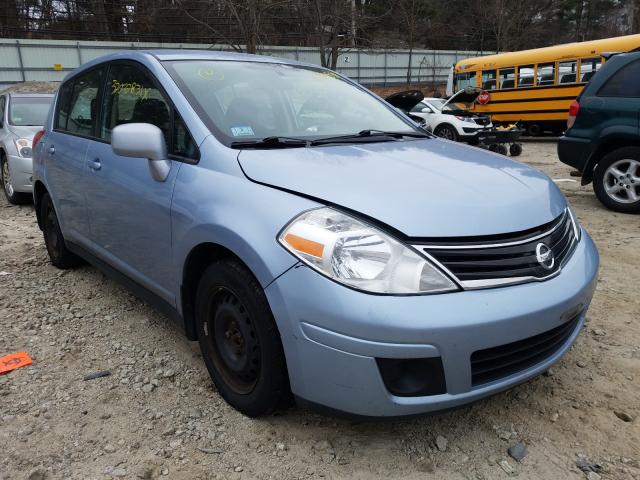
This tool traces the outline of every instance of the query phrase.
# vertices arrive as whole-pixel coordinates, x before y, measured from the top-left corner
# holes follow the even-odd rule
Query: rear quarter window
[[[603,97],[640,97],[640,59],[626,65],[613,74],[599,90],[597,95]]]

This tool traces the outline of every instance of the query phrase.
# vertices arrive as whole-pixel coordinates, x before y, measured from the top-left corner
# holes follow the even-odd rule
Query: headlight
[[[578,242],[580,241],[581,234],[581,230],[577,215],[576,214],[572,206],[568,203],[567,204],[567,209],[571,218],[572,223],[575,237]]]
[[[290,222],[280,234],[278,240],[289,251],[306,264],[335,281],[367,292],[389,294],[412,294],[444,292],[458,290],[457,285],[421,255],[379,230],[356,219],[331,208],[320,208],[302,214]]]
[[[30,158],[32,155],[32,149],[31,147],[32,143],[29,139],[22,138],[15,140],[15,145],[21,157]]]
[[[469,117],[459,116],[455,116],[458,120],[469,123],[476,123],[473,119]]]

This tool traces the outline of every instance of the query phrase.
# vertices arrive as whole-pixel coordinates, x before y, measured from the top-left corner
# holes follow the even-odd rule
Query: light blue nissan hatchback
[[[66,269],[86,260],[123,281],[139,295],[178,321],[189,339],[199,341],[206,365],[220,394],[229,404],[250,417],[268,413],[294,399],[321,407],[361,416],[402,416],[456,407],[501,391],[544,372],[567,352],[580,332],[597,281],[598,252],[555,184],[541,172],[499,155],[432,137],[374,94],[330,70],[280,59],[212,51],[127,51],[99,58],[72,72],[61,85],[44,128],[34,140],[34,193],[37,218],[53,265]]]

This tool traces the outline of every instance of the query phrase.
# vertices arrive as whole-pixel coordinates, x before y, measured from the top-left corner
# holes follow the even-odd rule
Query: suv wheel
[[[52,264],[58,268],[63,269],[68,269],[79,265],[83,262],[78,256],[68,250],[65,242],[51,198],[48,194],[44,194],[41,203],[41,216],[43,227],[44,241]]]
[[[0,178],[5,196],[10,204],[18,205],[28,203],[31,199],[31,195],[24,193],[15,191],[12,183],[8,161],[4,155],[0,155]]]
[[[246,415],[253,417],[270,413],[288,399],[289,389],[287,370],[279,332],[262,288],[252,274],[236,260],[226,260],[213,264],[205,271],[199,284],[196,299],[196,323],[199,342],[208,371],[221,396],[233,407]]]
[[[439,137],[447,139],[453,141],[458,141],[458,134],[456,130],[452,125],[444,124],[439,126],[435,129],[434,134]]]
[[[594,172],[593,188],[598,199],[608,208],[624,213],[640,213],[640,147],[625,147],[613,151],[602,158],[598,163]]]

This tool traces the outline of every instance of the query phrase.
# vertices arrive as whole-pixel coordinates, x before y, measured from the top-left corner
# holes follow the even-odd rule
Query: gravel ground
[[[538,479],[640,479],[640,388],[640,295],[640,218],[613,213],[600,206],[589,187],[580,187],[556,159],[554,143],[526,143],[523,160],[556,178],[599,246],[602,258],[600,281],[586,326],[573,350],[550,372],[512,390],[458,411],[408,420],[361,423],[319,415],[297,408],[254,421],[230,409],[213,389],[196,344],[187,341],[170,321],[90,266],[63,273],[50,266],[31,206],[13,207],[0,199],[0,355],[23,350],[31,353],[35,364],[0,377],[0,479],[103,479],[107,478],[238,479],[344,478],[471,479],[533,478]],[[529,452],[519,463],[507,451],[521,441]],[[111,376],[83,382],[85,374],[109,369]],[[578,464],[598,472],[582,473]]]

